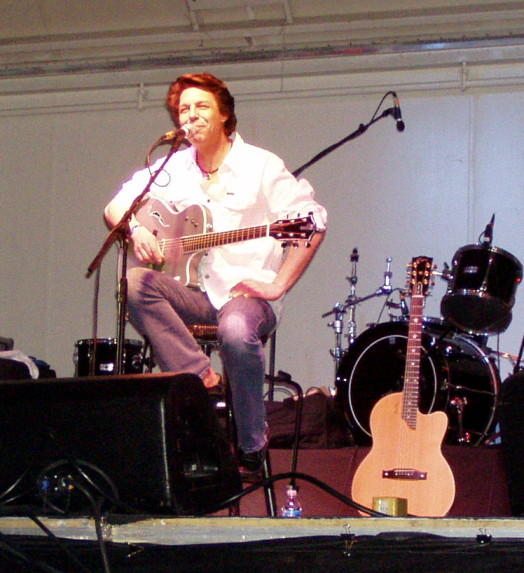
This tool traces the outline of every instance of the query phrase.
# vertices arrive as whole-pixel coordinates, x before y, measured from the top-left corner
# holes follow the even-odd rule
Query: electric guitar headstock
[[[280,219],[271,224],[269,228],[269,235],[274,238],[283,241],[283,245],[286,246],[286,242],[291,242],[291,244],[298,244],[298,241],[304,241],[307,246],[316,231],[316,226],[312,214],[310,214],[305,217],[299,217],[291,219]]]

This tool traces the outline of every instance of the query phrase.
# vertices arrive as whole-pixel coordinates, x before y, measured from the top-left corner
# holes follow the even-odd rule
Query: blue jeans
[[[263,339],[268,337],[276,325],[276,319],[270,304],[262,299],[239,297],[229,300],[218,312],[211,304],[206,294],[198,289],[185,287],[165,273],[138,267],[128,270],[128,310],[130,321],[136,329],[150,340],[156,362],[162,371],[189,372],[202,376],[209,367],[210,361],[187,328],[185,324],[203,324],[218,325],[218,340],[220,344],[220,354],[230,385],[239,446],[245,453],[260,450],[267,442],[263,387],[265,376],[265,356]]]

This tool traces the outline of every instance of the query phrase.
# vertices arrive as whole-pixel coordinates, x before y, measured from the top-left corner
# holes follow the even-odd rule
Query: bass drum
[[[479,445],[493,429],[500,382],[498,372],[492,360],[477,343],[438,319],[426,318],[424,322],[422,336],[419,389],[419,408],[422,413],[428,413],[438,410],[445,411],[448,416],[448,428],[445,439],[445,443]],[[336,399],[347,419],[357,444],[366,446],[371,443],[369,420],[372,409],[379,399],[388,394],[402,391],[406,361],[406,353],[408,326],[407,322],[392,322],[379,324],[362,333],[349,348],[341,360],[336,381]]]
[[[117,366],[117,338],[100,338],[98,339],[83,339],[76,342],[73,358],[75,366],[75,376],[85,376],[94,375],[99,376],[116,374]],[[125,374],[139,374],[143,372],[143,343],[138,340],[134,340],[126,339],[124,344],[123,357],[123,369]]]

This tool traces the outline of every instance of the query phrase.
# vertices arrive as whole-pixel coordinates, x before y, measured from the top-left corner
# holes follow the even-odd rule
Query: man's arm
[[[231,290],[231,297],[242,296],[249,296],[258,297],[267,300],[276,300],[289,291],[304,273],[323,240],[325,235],[325,231],[315,233],[308,246],[301,241],[298,246],[290,248],[280,269],[272,283],[267,283],[250,279],[238,283]]]
[[[130,222],[130,237],[132,242],[135,255],[138,261],[144,264],[160,264],[164,261],[160,252],[156,238],[150,231],[140,224],[133,215]],[[130,206],[121,201],[117,195],[106,207],[104,211],[104,218],[109,228],[113,228],[121,219]]]

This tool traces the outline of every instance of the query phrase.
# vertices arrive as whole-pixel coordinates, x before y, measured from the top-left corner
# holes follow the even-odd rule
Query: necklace
[[[200,169],[205,178],[209,180],[211,178],[210,176],[218,172],[219,168],[218,166],[216,169],[209,171],[204,170],[203,168],[199,166]]]
[[[219,169],[223,162],[225,157],[229,151],[231,147],[232,143],[231,141],[228,141],[228,145],[227,149],[223,151],[223,153],[219,158],[221,157],[220,163],[219,163],[218,167],[212,170],[206,170],[202,168],[199,162],[198,152],[196,158],[196,162],[198,166],[204,177],[208,180],[210,180],[212,175],[218,172]]]

